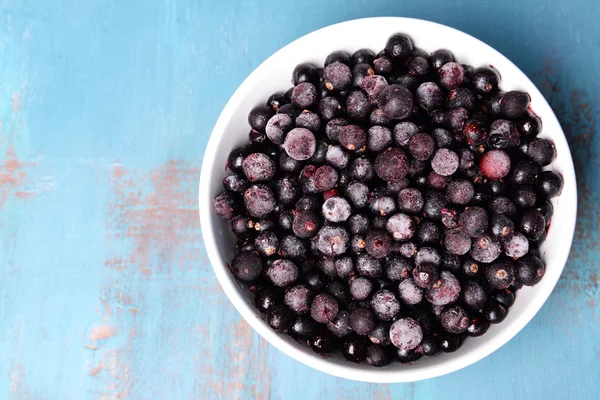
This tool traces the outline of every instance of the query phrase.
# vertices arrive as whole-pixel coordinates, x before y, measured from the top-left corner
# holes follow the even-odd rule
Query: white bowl
[[[214,128],[204,156],[199,189],[200,218],[205,246],[216,275],[227,296],[250,325],[265,339],[287,355],[315,369],[340,377],[362,381],[386,383],[415,381],[447,374],[467,366],[489,355],[514,337],[533,317],[543,305],[558,281],[569,253],[576,220],[576,187],[573,163],[565,137],[553,112],[540,92],[522,71],[500,53],[474,37],[449,27],[428,21],[406,18],[385,17],[354,20],[334,25],[312,32],[284,47],[265,61],[244,81],[231,98],[222,112]],[[327,360],[285,334],[279,334],[270,329],[252,304],[253,296],[248,290],[238,286],[227,267],[234,253],[235,240],[226,223],[212,214],[212,198],[222,191],[222,179],[229,173],[225,169],[226,158],[230,150],[247,142],[249,127],[246,116],[254,106],[264,103],[272,93],[286,90],[291,87],[290,78],[295,65],[305,61],[321,66],[327,55],[334,50],[354,51],[361,48],[370,48],[376,52],[383,48],[388,37],[397,32],[408,34],[413,40],[415,46],[429,52],[443,47],[452,51],[457,61],[475,66],[493,65],[502,75],[501,86],[504,90],[516,89],[528,92],[531,96],[531,107],[543,120],[543,130],[541,136],[553,139],[558,155],[550,168],[562,174],[565,183],[562,195],[552,201],[555,211],[550,230],[541,250],[547,267],[545,277],[537,286],[520,290],[515,303],[504,322],[493,326],[481,337],[468,339],[458,351],[433,357],[424,357],[409,366],[395,363],[383,368],[373,368],[366,363],[357,364],[346,361],[339,353]]]

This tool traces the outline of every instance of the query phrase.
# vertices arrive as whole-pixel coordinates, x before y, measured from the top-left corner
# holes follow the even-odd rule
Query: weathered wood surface
[[[338,398],[342,399],[519,398],[591,399],[600,397],[600,309],[599,268],[600,140],[596,134],[600,103],[600,4],[595,0],[569,1],[401,1],[216,1],[212,0],[114,1],[31,1],[2,0],[0,11],[0,399],[105,399]],[[266,344],[239,316],[220,289],[205,255],[197,214],[197,182],[204,149],[219,112],[238,85],[262,60],[285,44],[310,31],[342,20],[379,15],[397,15],[430,19],[461,29],[496,47],[532,77],[554,108],[567,134],[576,164],[579,188],[579,218],[572,254],[556,290],[534,320],[510,343],[478,364],[444,377],[414,384],[372,385],[336,379],[303,366]]]

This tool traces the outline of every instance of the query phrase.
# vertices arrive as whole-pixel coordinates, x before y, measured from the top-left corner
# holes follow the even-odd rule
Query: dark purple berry
[[[349,286],[350,293],[353,299],[360,301],[365,300],[369,298],[374,289],[373,283],[370,279],[360,276],[359,277],[355,277],[350,281]]]
[[[283,92],[277,92],[279,93],[275,93],[268,98],[267,105],[272,108],[272,110],[276,112],[278,111],[280,107],[287,103],[287,101]]]
[[[368,202],[369,198],[369,190],[368,186],[363,183],[359,182],[352,182],[347,186],[346,191],[346,196],[353,205],[358,208],[366,206]]]
[[[514,270],[516,281],[522,285],[533,286],[540,282],[545,273],[545,265],[537,256],[528,256],[516,261]]]
[[[282,144],[284,141],[285,135],[293,128],[294,124],[293,119],[289,115],[285,114],[277,114],[270,118],[266,126],[265,131],[267,136],[273,143],[278,144]]]
[[[328,256],[337,256],[343,254],[347,249],[349,245],[349,236],[347,232],[344,228],[335,226],[323,226],[320,230],[317,236],[317,248],[324,254]]]
[[[291,310],[297,314],[304,314],[308,312],[310,308],[311,297],[311,293],[309,289],[305,286],[301,285],[297,285],[292,287],[287,290],[284,296],[284,302]]]
[[[292,118],[294,120],[302,111],[303,110],[294,105],[290,103],[281,106],[277,112],[277,114],[286,114]],[[291,94],[291,90],[293,89],[290,89],[290,96]]]
[[[369,346],[369,341],[365,338],[361,336],[355,335],[349,335],[343,343],[341,351],[343,356],[350,361],[357,362],[363,361],[367,355],[367,350]]]
[[[307,160],[314,155],[316,148],[316,141],[315,137],[311,131],[305,128],[294,128],[289,132],[285,138],[284,145],[285,152],[292,158],[299,161]]]
[[[411,75],[422,78],[426,76],[429,72],[429,64],[426,58],[420,56],[416,56],[409,59],[406,65],[407,69],[407,72]]]
[[[390,124],[390,119],[385,116],[381,110],[377,108],[372,111],[369,118],[369,121],[371,125],[386,125]]]
[[[271,287],[265,287],[259,289],[256,293],[254,301],[254,304],[257,309],[263,312],[267,312],[271,307],[281,304],[281,297],[280,292]]]
[[[410,239],[414,235],[415,231],[415,225],[413,220],[407,215],[402,213],[399,213],[392,216],[387,220],[385,228],[393,238],[395,240],[400,241],[404,241]]]
[[[441,306],[453,303],[457,300],[461,292],[461,285],[457,278],[451,273],[447,271],[442,271],[439,278],[432,284],[430,288],[425,291],[425,298],[432,304]]]
[[[411,138],[419,132],[417,126],[411,122],[406,121],[395,124],[393,132],[394,134],[394,139],[397,145],[402,146],[407,146]]]
[[[504,259],[495,262],[485,267],[485,277],[487,281],[492,288],[499,289],[503,289],[508,287],[513,284],[515,278],[514,273],[514,268],[513,263],[508,260]]]
[[[470,119],[465,122],[464,126],[462,131],[465,142],[470,145],[479,145],[485,143],[488,137],[488,133],[485,124],[481,121],[477,119]]]
[[[284,172],[288,172],[293,173],[298,172],[302,165],[300,161],[292,159],[285,151],[281,151],[279,157],[279,168]]]
[[[333,91],[341,91],[347,89],[352,83],[352,72],[348,66],[340,62],[333,62],[325,67],[323,71],[323,78],[327,89]]]
[[[355,90],[349,94],[346,100],[346,111],[348,116],[353,119],[359,121],[365,120],[369,116],[372,109],[372,106],[366,94],[361,90]]]
[[[352,68],[353,82],[354,87],[360,88],[362,82],[365,77],[372,75],[375,73],[373,69],[369,64],[364,63],[355,64]]]
[[[417,234],[418,241],[422,244],[438,244],[440,243],[442,231],[439,225],[432,221],[426,220],[421,222],[418,229]]]
[[[504,306],[499,303],[495,302],[491,302],[483,308],[483,314],[486,319],[489,323],[496,324],[501,322],[505,319],[507,314],[507,310]]]
[[[367,75],[362,80],[360,84],[361,89],[366,93],[368,97],[371,104],[376,104],[379,94],[388,86],[388,83],[384,77],[379,75]]]
[[[287,235],[282,238],[280,242],[278,253],[281,257],[296,259],[302,258],[306,256],[307,252],[306,244],[300,239],[296,236],[292,235]]]
[[[382,258],[388,255],[391,250],[391,239],[389,235],[385,232],[380,230],[372,230],[367,233],[366,238],[366,249],[367,253],[373,257],[378,258]]]
[[[315,321],[311,318],[307,316],[298,316],[294,321],[289,329],[289,334],[293,337],[303,339],[309,338],[316,326]]]
[[[488,146],[492,149],[504,149],[517,147],[520,143],[520,136],[518,130],[512,122],[500,119],[493,122],[490,126],[489,135],[487,141]]]
[[[465,234],[459,230],[447,230],[444,239],[444,248],[451,254],[460,255],[464,255],[470,250],[471,246],[471,239]]]
[[[520,119],[517,123],[517,128],[521,135],[528,137],[534,137],[538,135],[541,131],[542,126],[542,122],[540,118],[536,115],[532,113],[528,113],[528,115]]]
[[[484,96],[481,100],[480,108],[482,112],[494,117],[498,117],[502,115],[500,104],[500,102],[503,97],[505,93],[500,90],[496,90]]]
[[[470,324],[470,319],[468,314],[462,307],[458,306],[452,306],[444,309],[440,316],[440,322],[443,328],[448,332],[454,334],[459,334],[465,332]]]
[[[485,288],[482,284],[477,281],[470,280],[463,283],[462,290],[462,299],[465,304],[473,310],[478,310],[482,309],[485,305],[488,298],[488,294]]]
[[[383,367],[387,365],[390,361],[389,357],[388,352],[384,347],[377,345],[370,345],[367,350],[366,359],[369,365],[376,367]]]
[[[369,254],[364,253],[359,255],[356,259],[356,268],[359,274],[366,277],[373,278],[377,278],[381,275],[382,269],[382,263],[380,259],[374,257]],[[366,240],[365,245],[366,247]]]
[[[414,48],[413,44],[410,38],[404,34],[398,33],[389,37],[386,44],[385,49],[385,53],[389,56],[394,59],[404,59],[408,57],[412,52]]]
[[[266,217],[269,214],[274,210],[276,203],[275,196],[272,190],[268,186],[260,184],[250,186],[244,193],[244,201],[246,209],[249,215],[253,217],[260,218]]]
[[[345,198],[337,196],[335,196],[327,199],[323,204],[322,209],[322,213],[325,219],[331,222],[342,222],[346,221],[349,217],[351,213],[351,206]]]
[[[412,265],[407,259],[402,256],[391,256],[386,259],[384,267],[385,276],[389,279],[394,281],[398,281],[406,279],[410,277],[412,272]],[[416,246],[414,250],[416,254]]]
[[[443,128],[435,128],[432,133],[435,140],[437,148],[448,148],[453,147],[455,142],[454,137],[449,131]]]
[[[362,64],[372,64],[374,60],[375,56],[375,55],[373,51],[369,49],[364,48],[358,50],[352,54],[351,58],[351,62],[353,65]]]
[[[457,107],[449,110],[448,111],[445,117],[446,122],[448,126],[452,131],[457,132],[462,132],[469,117],[469,112],[465,108],[461,107]]]
[[[375,317],[371,311],[365,308],[359,307],[351,311],[350,318],[350,325],[353,331],[357,333],[358,335],[365,336],[369,334],[375,326]]]
[[[223,192],[215,197],[213,201],[213,210],[216,215],[223,219],[231,219],[236,215],[238,207],[235,199],[231,193],[227,192]]]
[[[379,153],[375,161],[375,171],[380,178],[389,182],[396,182],[402,180],[408,172],[409,164],[408,158],[404,152],[397,148],[391,147]]]
[[[332,120],[339,117],[343,114],[344,110],[338,98],[333,96],[329,96],[321,99],[318,106],[319,115],[326,120]]]
[[[552,171],[544,171],[539,174],[536,180],[536,185],[538,192],[548,199],[558,196],[562,192],[563,182],[563,178],[558,174]],[[551,209],[550,216],[551,216],[553,211]],[[551,206],[552,207],[550,203],[545,202]]]
[[[330,295],[326,294],[319,294],[313,299],[310,310],[312,318],[319,323],[325,323],[332,320],[337,314],[339,309],[339,305],[336,299]]]
[[[412,188],[404,188],[398,195],[398,206],[399,210],[411,214],[418,214],[423,208],[424,204],[424,200],[422,195],[420,191],[416,189]]]
[[[346,168],[349,162],[349,154],[340,146],[337,145],[333,146],[329,146],[325,157],[328,164],[336,168],[341,169]]]
[[[468,336],[475,337],[481,336],[486,333],[489,327],[489,323],[483,315],[478,314],[471,316],[470,323],[468,327],[466,332]]]
[[[284,259],[275,260],[267,270],[267,275],[274,284],[279,287],[286,287],[290,285],[296,281],[299,276],[299,272],[298,268],[295,263],[290,260]]]
[[[450,62],[454,62],[454,57],[450,51],[445,49],[438,49],[430,54],[429,60],[433,69],[437,71],[444,65]]]
[[[502,251],[500,243],[495,239],[486,235],[484,235],[476,239],[474,239],[471,247],[470,252],[471,257],[477,261],[484,263],[490,263],[497,259],[500,255]]]
[[[246,282],[251,282],[257,279],[262,270],[262,262],[259,256],[256,252],[249,251],[245,251],[236,255],[233,260],[231,267],[234,274],[239,280]]]
[[[251,128],[257,131],[263,131],[265,128],[269,119],[274,115],[274,110],[270,107],[265,105],[263,106],[258,106],[251,110],[248,116],[248,123],[250,124]]]
[[[402,301],[406,304],[411,305],[415,305],[421,302],[423,298],[423,290],[414,283],[413,279],[409,278],[403,280],[398,286],[398,292]]]
[[[391,146],[392,142],[392,133],[390,129],[386,127],[380,126],[375,125],[370,128],[367,133],[367,150],[374,152],[380,152]]]
[[[475,194],[475,189],[472,183],[464,179],[452,179],[448,185],[446,191],[446,195],[449,201],[456,204],[465,205],[469,203]]]
[[[392,71],[393,65],[392,61],[389,56],[385,55],[379,55],[373,62],[373,68],[376,74],[381,75],[385,75],[385,76],[389,75]]]
[[[308,211],[297,211],[293,223],[292,228],[295,235],[302,238],[309,238],[315,236],[318,231],[320,225],[320,221],[318,216],[315,212],[306,210]]]
[[[386,87],[380,92],[377,98],[377,103],[379,107],[388,118],[395,120],[402,119],[408,117],[413,107],[413,99],[412,95],[408,89],[401,85],[394,84]]]
[[[350,313],[345,310],[340,310],[336,316],[331,320],[327,322],[327,328],[336,336],[341,338],[347,336],[352,333],[352,329],[350,326]]]
[[[223,186],[226,191],[240,194],[244,192],[248,185],[248,181],[245,179],[237,175],[230,175],[223,179]]]
[[[453,151],[446,148],[440,148],[435,154],[431,162],[432,169],[438,174],[444,176],[449,176],[455,173],[459,166],[459,158],[457,154]]]
[[[423,332],[421,327],[417,321],[409,317],[405,317],[399,319],[392,324],[390,328],[390,339],[393,345],[402,350],[411,350],[417,347],[423,339]]]
[[[372,180],[375,176],[375,171],[373,165],[369,159],[364,157],[360,157],[353,160],[349,168],[350,175],[352,179],[359,181],[366,182]]]
[[[442,211],[446,206],[446,202],[445,198],[440,192],[431,191],[426,193],[425,200],[423,208],[423,212],[424,216],[430,219],[436,220],[440,220],[442,217]]]
[[[553,161],[556,156],[556,151],[553,142],[547,139],[538,138],[530,142],[527,147],[527,155],[534,161],[544,166],[549,164]]]
[[[517,91],[508,91],[502,98],[500,102],[500,107],[502,114],[506,117],[511,119],[515,119],[524,116],[527,112],[529,105],[531,99],[528,93]]]
[[[256,237],[255,242],[255,247],[258,252],[264,256],[268,257],[274,255],[277,251],[279,243],[277,236],[274,232],[270,231],[263,231]]]
[[[464,87],[460,87],[455,89],[450,90],[448,94],[448,107],[453,108],[462,107],[468,110],[474,109],[476,100],[475,96],[472,91]]]
[[[273,330],[278,331],[287,331],[291,326],[294,320],[293,314],[287,306],[283,305],[276,305],[270,308],[269,308],[266,314],[266,322]]]
[[[288,205],[292,204],[296,201],[300,194],[300,188],[296,179],[285,177],[277,180],[275,186],[277,194],[277,198],[282,205]]]
[[[419,287],[425,289],[430,287],[436,280],[438,276],[437,269],[435,264],[429,263],[422,263],[413,269],[412,274],[414,283]]]
[[[326,66],[335,62],[339,62],[348,65],[350,65],[351,61],[351,55],[344,51],[335,51],[331,53],[326,57],[324,64]]]
[[[533,187],[528,185],[524,185],[516,188],[514,194],[514,200],[517,205],[523,208],[528,208],[532,207],[536,204],[537,200],[537,194]]]
[[[306,63],[302,63],[297,65],[294,69],[293,74],[293,84],[296,85],[300,84],[304,82],[308,82],[314,84],[318,83],[319,79],[319,75],[317,69],[313,65]]]
[[[411,137],[409,141],[408,147],[410,153],[415,159],[423,161],[430,159],[432,157],[435,150],[435,141],[431,135],[424,133],[419,133]]]
[[[482,94],[486,94],[496,90],[498,87],[500,77],[498,73],[495,69],[488,67],[481,67],[474,70],[471,79],[473,86],[478,92]]]
[[[502,214],[493,214],[491,218],[490,227],[490,231],[495,238],[501,241],[511,240],[509,239],[513,236],[514,230],[514,224],[512,220],[506,215]]]
[[[317,329],[312,332],[309,338],[308,343],[315,353],[329,353],[334,349],[335,345],[335,339],[332,333],[325,329]]]
[[[321,120],[319,116],[315,113],[307,110],[304,110],[295,120],[296,127],[301,128],[305,128],[310,130],[313,132],[318,132],[320,128],[321,124]]]
[[[508,175],[511,167],[511,160],[507,153],[501,150],[493,150],[484,154],[480,161],[479,168],[484,177],[491,180],[498,180],[503,178]]]
[[[352,258],[348,256],[342,257],[335,260],[335,267],[337,274],[340,278],[347,278],[354,274],[354,262]]]
[[[519,226],[520,231],[525,235],[528,239],[536,241],[542,236],[545,231],[546,226],[546,222],[543,216],[539,211],[535,210],[530,210],[525,212],[521,219]]]
[[[400,310],[400,304],[394,293],[389,290],[384,289],[380,290],[374,294],[371,300],[371,307],[375,315],[381,320],[388,321],[395,317]]]
[[[462,231],[466,234],[471,237],[477,237],[483,234],[487,230],[488,224],[488,216],[486,210],[481,207],[475,206],[477,207],[467,207],[464,212],[460,215],[459,224]]]
[[[454,62],[449,62],[441,66],[438,70],[438,75],[440,80],[440,84],[445,88],[449,90],[456,88],[462,84],[464,80],[464,69],[461,64]]]
[[[366,132],[360,127],[356,125],[346,125],[341,128],[338,139],[341,145],[347,149],[351,151],[358,151],[363,149],[366,145],[367,141]]]
[[[418,105],[422,108],[427,111],[431,111],[438,108],[442,105],[443,101],[443,96],[442,91],[436,83],[432,82],[425,82],[420,85],[417,89],[415,95],[416,100]]]
[[[527,160],[519,160],[512,170],[510,177],[510,182],[517,185],[521,185],[534,184],[536,178],[541,171],[541,168],[539,164],[533,161]]]

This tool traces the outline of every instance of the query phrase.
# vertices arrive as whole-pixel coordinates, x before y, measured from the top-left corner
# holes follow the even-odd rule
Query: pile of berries
[[[544,169],[556,158],[554,143],[539,137],[542,121],[529,109],[530,95],[519,91],[504,92],[499,88],[500,74],[488,65],[476,68],[456,62],[451,52],[441,49],[428,54],[414,47],[409,36],[394,33],[379,54],[364,48],[351,55],[339,50],[326,57],[324,69],[302,63],[293,70],[293,87],[285,93],[276,93],[249,113],[249,144],[232,150],[226,164],[233,174],[223,179],[224,192],[214,198],[214,213],[228,221],[238,241],[230,267],[235,278],[254,292],[254,303],[272,329],[306,342],[318,354],[339,350],[349,360],[383,367],[392,360],[404,363],[441,352],[458,350],[466,337],[483,335],[491,325],[503,321],[520,287],[538,284],[546,271],[538,250],[554,211],[549,199],[562,192],[562,176]]]

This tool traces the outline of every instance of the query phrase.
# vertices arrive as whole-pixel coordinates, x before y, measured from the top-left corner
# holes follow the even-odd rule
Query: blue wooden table
[[[193,0],[117,1],[106,0],[0,1],[0,399],[163,399],[280,398],[400,399],[463,398],[600,399],[600,157],[600,138],[596,135],[600,101],[600,4],[597,0],[563,1],[433,0],[237,1]],[[500,350],[475,365],[444,377],[412,384],[374,385],[336,379],[305,367],[271,347],[242,320],[219,287],[205,254],[197,214],[197,184],[204,148],[221,109],[242,80],[266,57],[292,40],[315,29],[344,20],[377,15],[396,15],[428,19],[461,29],[489,43],[509,57],[533,79],[551,103],[565,130],[575,159],[579,188],[579,216],[572,253],[560,282],[543,309],[519,335]]]

